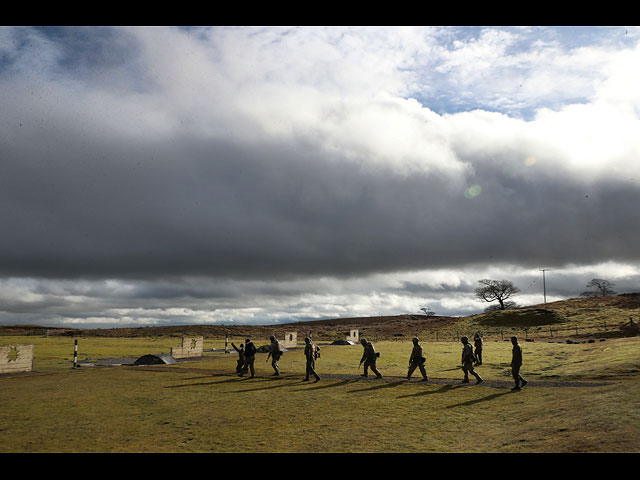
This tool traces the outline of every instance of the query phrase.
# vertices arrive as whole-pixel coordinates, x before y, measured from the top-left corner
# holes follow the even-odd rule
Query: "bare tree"
[[[507,299],[520,292],[519,288],[514,286],[512,282],[505,280],[496,280],[484,279],[479,281],[482,286],[477,288],[475,291],[475,295],[477,298],[486,302],[491,302],[498,301],[499,305],[492,306],[487,308],[487,311],[496,310],[504,310],[518,306],[512,301],[507,301]]]
[[[580,294],[581,297],[594,297],[612,295],[616,293],[612,288],[615,284],[607,280],[595,278],[588,282],[586,286],[591,288],[595,288],[595,290],[585,291]]]
[[[434,314],[436,313],[432,311],[428,308],[430,307],[423,307],[419,309],[428,317],[436,315]]]

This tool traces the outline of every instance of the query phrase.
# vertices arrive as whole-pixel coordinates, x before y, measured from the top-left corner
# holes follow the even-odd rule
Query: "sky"
[[[416,314],[425,307],[439,315],[462,316],[482,312],[487,305],[473,296],[480,279],[510,280],[522,291],[513,300],[525,306],[577,297],[593,277],[611,280],[617,293],[640,292],[640,27],[362,27],[0,27],[0,325],[24,324],[84,328],[178,325],[270,324],[339,317]]]

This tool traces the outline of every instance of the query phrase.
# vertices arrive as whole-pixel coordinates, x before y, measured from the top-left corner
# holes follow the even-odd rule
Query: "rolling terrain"
[[[33,325],[5,326],[0,327],[0,335],[42,335],[57,336],[114,337],[120,338],[201,335],[206,338],[241,338],[268,339],[271,334],[281,339],[286,332],[296,331],[300,342],[310,331],[315,339],[325,341],[342,339],[352,329],[358,329],[361,336],[367,336],[377,340],[407,340],[416,335],[426,340],[433,340],[455,338],[481,330],[485,336],[508,335],[512,334],[535,338],[587,338],[595,336],[613,338],[640,334],[638,329],[624,328],[631,316],[637,324],[640,319],[640,293],[626,293],[617,295],[589,298],[576,298],[517,308],[512,310],[478,314],[464,317],[428,316],[417,314],[405,314],[393,316],[338,318],[269,325],[198,325],[150,326],[133,328],[83,329],[42,327]]]

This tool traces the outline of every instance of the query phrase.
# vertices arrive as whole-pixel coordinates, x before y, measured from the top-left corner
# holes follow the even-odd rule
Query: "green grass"
[[[459,452],[640,452],[640,415],[636,406],[640,393],[639,337],[576,345],[539,342],[522,343],[524,354],[523,377],[535,381],[607,381],[611,384],[594,387],[561,387],[529,386],[519,392],[482,386],[409,383],[397,377],[405,376],[411,348],[410,341],[375,343],[381,354],[378,366],[389,381],[323,378],[319,383],[302,382],[305,361],[301,349],[287,351],[280,362],[283,377],[275,378],[264,353],[256,357],[257,378],[250,379],[233,376],[236,356],[207,352],[202,360],[150,367],[84,367],[72,369],[73,337],[0,337],[0,344],[32,342],[35,346],[34,374],[0,377],[0,452]],[[136,339],[78,338],[78,358],[132,357],[163,352],[180,343],[176,338],[142,338]],[[459,379],[460,342],[424,342],[429,377]],[[318,374],[357,374],[362,348],[357,346],[323,346],[317,366]],[[509,380],[510,342],[497,341],[485,343],[485,364],[477,369],[486,380]],[[204,349],[224,347],[224,340],[205,339]]]

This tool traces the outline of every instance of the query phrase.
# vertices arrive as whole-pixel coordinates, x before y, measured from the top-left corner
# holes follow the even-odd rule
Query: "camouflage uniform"
[[[377,358],[379,355],[379,353],[375,352],[373,345],[364,338],[360,340],[362,345],[363,345],[364,349],[363,355],[361,359],[360,364],[364,363],[364,373],[360,376],[368,377],[368,369],[370,368],[376,374],[377,378],[382,378],[381,373],[377,370],[376,365]]]
[[[255,355],[257,350],[254,344],[250,339],[246,339],[245,343],[244,356],[245,360],[244,365],[240,374],[241,378],[245,374],[250,370],[252,379],[255,375],[254,363],[255,361]]]
[[[315,368],[315,362],[317,354],[317,350],[319,350],[319,347],[312,343],[310,338],[306,336],[305,341],[305,347],[304,352],[306,359],[306,376],[303,381],[308,381],[311,374],[315,377],[316,382],[320,380],[320,376],[316,373]]]
[[[483,341],[481,336],[480,333],[476,333],[474,337],[474,341],[475,351],[476,360],[475,365],[482,365],[482,359]]]
[[[244,366],[245,361],[244,350],[244,345],[240,343],[240,348],[236,347],[234,343],[232,342],[231,344],[234,349],[238,352],[238,357],[236,369],[236,373],[241,373],[242,370]]]
[[[409,381],[411,377],[416,368],[419,368],[425,382],[428,380],[426,370],[424,365],[426,361],[423,351],[422,347],[419,343],[419,339],[417,337],[413,339],[413,349],[410,357],[407,378]]]
[[[274,376],[279,376],[280,374],[278,362],[281,357],[283,353],[282,351],[282,347],[280,343],[275,336],[270,336],[271,343],[271,347],[269,353],[267,357],[267,362],[270,356],[273,359],[271,364],[274,370]]]
[[[476,378],[477,384],[484,380],[474,371],[473,365],[475,358],[472,345],[468,342],[468,338],[465,336],[461,338],[463,345],[462,358],[461,358],[463,373],[464,371],[464,378],[463,383],[469,383],[469,378],[468,374],[471,373]]]
[[[510,338],[513,345],[511,367],[512,371],[512,375],[515,381],[515,385],[511,390],[520,390],[520,386],[524,387],[528,382],[524,379],[522,377],[519,372],[522,364],[522,350],[519,344],[515,336]]]

